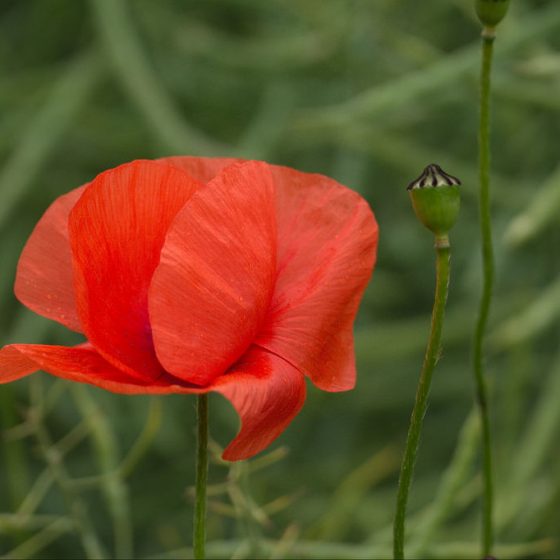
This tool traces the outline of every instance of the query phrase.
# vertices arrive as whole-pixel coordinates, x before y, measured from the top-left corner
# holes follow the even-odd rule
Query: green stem
[[[84,420],[95,450],[94,454],[101,472],[100,484],[105,497],[113,524],[115,552],[114,556],[119,559],[125,559],[133,557],[133,542],[132,527],[130,517],[130,507],[129,492],[119,468],[118,445],[115,435],[107,418],[83,384],[73,384],[72,389],[76,405]]]
[[[38,377],[34,377],[31,382],[31,399],[32,407],[30,412],[35,415],[33,419],[35,430],[35,435],[41,451],[53,477],[60,489],[80,538],[86,558],[90,560],[98,560],[106,557],[99,539],[96,533],[85,504],[76,490],[72,485],[72,481],[64,464],[61,452],[52,442],[51,437],[42,417],[40,415],[43,408],[43,389]]]
[[[494,30],[486,27],[482,34],[482,60],[480,82],[479,158],[479,179],[480,183],[479,206],[482,248],[483,272],[483,286],[474,338],[473,366],[476,389],[476,399],[479,411],[482,430],[483,475],[483,511],[482,528],[483,556],[489,556],[492,550],[493,542],[493,500],[492,455],[490,425],[488,406],[488,392],[483,361],[484,357],[483,345],[489,316],[494,280],[494,268],[490,200],[490,80],[493,54]]]
[[[397,499],[397,506],[394,525],[394,558],[399,560],[404,558],[405,519],[408,499],[423,421],[427,408],[429,392],[434,369],[439,357],[445,309],[448,291],[450,267],[450,253],[448,237],[436,237],[436,286],[430,333],[416,394],[416,398],[411,417],[404,455],[401,466]]]
[[[196,479],[195,484],[196,490],[194,523],[193,539],[194,559],[200,560],[205,558],[206,522],[206,493],[208,469],[208,396],[205,394],[197,396],[197,426],[198,430],[197,445],[196,474]]]
[[[20,440],[14,439],[7,439],[3,445],[4,461],[7,473],[8,484],[6,484],[12,507],[16,509],[25,496],[26,490],[29,486],[29,474],[28,467],[24,453],[24,449]],[[9,385],[5,385],[0,388],[0,427],[2,431],[7,430],[17,424],[18,420],[16,406],[16,397],[13,392],[13,388]],[[6,507],[7,503],[2,505]]]

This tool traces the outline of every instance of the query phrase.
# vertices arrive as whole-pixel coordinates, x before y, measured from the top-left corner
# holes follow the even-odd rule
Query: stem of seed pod
[[[436,286],[430,333],[416,394],[415,402],[411,417],[404,455],[400,472],[394,528],[394,559],[400,560],[404,558],[405,519],[409,492],[424,418],[427,408],[430,388],[433,372],[436,364],[439,359],[445,308],[448,292],[450,269],[450,249],[448,235],[436,236],[435,246],[436,252]]]
[[[196,491],[193,534],[193,542],[194,558],[197,560],[203,560],[205,556],[206,524],[206,497],[208,466],[208,395],[202,394],[197,397],[197,441],[196,474],[195,487]]]
[[[479,411],[482,430],[483,475],[483,502],[482,537],[484,557],[491,555],[493,544],[493,485],[492,452],[486,376],[483,362],[484,354],[483,347],[490,309],[494,279],[494,264],[491,219],[490,200],[490,81],[495,33],[493,28],[485,27],[482,33],[482,60],[480,82],[479,158],[479,179],[480,183],[479,206],[482,248],[483,272],[483,286],[474,338],[473,359],[473,368],[476,387],[476,399]]]

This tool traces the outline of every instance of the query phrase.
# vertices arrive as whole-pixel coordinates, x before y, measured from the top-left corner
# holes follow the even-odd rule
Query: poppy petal
[[[86,187],[80,187],[56,199],[47,210],[35,227],[22,252],[18,265],[15,286],[15,294],[22,303],[37,314],[58,322],[74,331],[81,332],[82,328],[76,307],[73,282],[72,257],[70,247],[68,228],[68,220],[69,214]]]
[[[189,156],[175,156],[160,159],[159,161],[176,167],[186,172],[192,177],[198,181],[205,184],[209,182],[221,173],[223,169],[233,164],[242,162],[243,160],[232,158],[216,158]]]
[[[241,428],[237,436],[228,446],[223,455],[224,459],[234,461],[248,458],[262,451],[284,431],[303,406],[306,394],[305,380],[301,372],[281,358],[260,348],[253,346],[227,374],[218,378],[212,390],[219,392],[231,402],[241,419]]]
[[[248,458],[262,451],[280,435],[299,412],[304,404],[306,391],[304,377],[300,372],[282,359],[254,346],[229,373],[220,377],[212,387],[204,389],[185,385],[166,374],[157,380],[142,384],[126,373],[115,368],[90,346],[69,347],[17,344],[0,348],[0,384],[12,382],[40,370],[70,381],[90,384],[112,392],[124,394],[200,394],[210,390],[220,393],[230,401],[241,418],[241,428],[237,436],[226,449],[223,455],[224,459],[234,461]]]
[[[257,161],[231,165],[206,186],[197,191],[177,216],[169,230],[149,292],[150,319],[157,356],[166,370],[180,379],[203,386],[208,385],[237,361],[250,345],[259,330],[268,309],[273,288],[276,265],[274,199],[271,174],[268,166]]]
[[[155,355],[149,321],[147,295],[152,275],[158,263],[162,246],[171,222],[200,184],[175,167],[152,161],[134,161],[101,174],[88,186],[70,214],[69,222],[70,238],[74,262],[74,277],[78,310],[87,338],[104,357],[116,367],[143,378],[154,378],[161,375],[162,369]]]
[[[135,379],[126,373],[117,369],[106,361],[102,356],[91,347],[85,346],[70,347],[24,344],[15,344],[6,346],[0,350],[0,384],[11,382],[35,372],[40,369],[56,376],[73,381],[91,384],[111,391],[124,392],[117,390],[134,383]]]
[[[278,268],[276,286],[266,324],[256,340],[257,344],[281,356],[311,378],[314,384],[325,391],[341,391],[351,389],[355,384],[355,370],[353,340],[353,323],[362,294],[369,280],[376,256],[378,228],[368,204],[356,193],[321,175],[302,173],[291,169],[273,166],[277,199],[278,241]]]

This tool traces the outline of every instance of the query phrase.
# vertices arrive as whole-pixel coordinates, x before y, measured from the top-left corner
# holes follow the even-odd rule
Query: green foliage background
[[[12,290],[18,255],[35,222],[54,198],[123,161],[174,154],[238,155],[328,174],[364,194],[376,212],[381,234],[377,267],[356,326],[359,384],[353,393],[333,395],[310,389],[306,407],[268,454],[245,465],[212,464],[208,554],[214,557],[388,558],[398,468],[429,323],[434,278],[432,238],[414,219],[404,186],[433,160],[464,181],[462,217],[452,234],[453,268],[443,355],[436,372],[410,506],[408,553],[419,558],[480,558],[478,425],[472,415],[470,345],[480,287],[476,161],[478,29],[471,0],[3,0],[0,6],[0,342],[74,343],[75,339],[61,328],[33,315],[16,302]],[[498,32],[494,78],[493,183],[498,281],[488,346],[496,453],[498,558],[557,558],[560,554],[560,275],[560,3],[556,0],[512,0],[512,11]],[[194,445],[194,399],[186,397],[125,397],[38,376],[0,388],[0,558],[57,558],[94,557],[189,558]],[[237,419],[225,400],[211,397],[211,430],[217,446],[226,444],[237,430]]]

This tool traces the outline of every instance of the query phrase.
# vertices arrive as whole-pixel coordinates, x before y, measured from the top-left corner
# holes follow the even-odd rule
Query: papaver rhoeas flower
[[[374,265],[377,242],[377,226],[369,206],[359,195],[326,177],[253,161],[180,157],[153,161],[135,161],[102,173],[90,183],[56,199],[37,224],[20,257],[15,286],[16,295],[29,309],[84,335],[88,342],[75,347],[15,344],[0,349],[0,383],[7,383],[40,370],[73,381],[87,383],[118,393],[203,393],[214,390],[229,399],[241,418],[242,429],[223,454],[229,460],[245,459],[269,446],[299,412],[305,399],[305,376],[324,391],[346,391],[355,385],[355,369],[352,328],[358,305]]]

